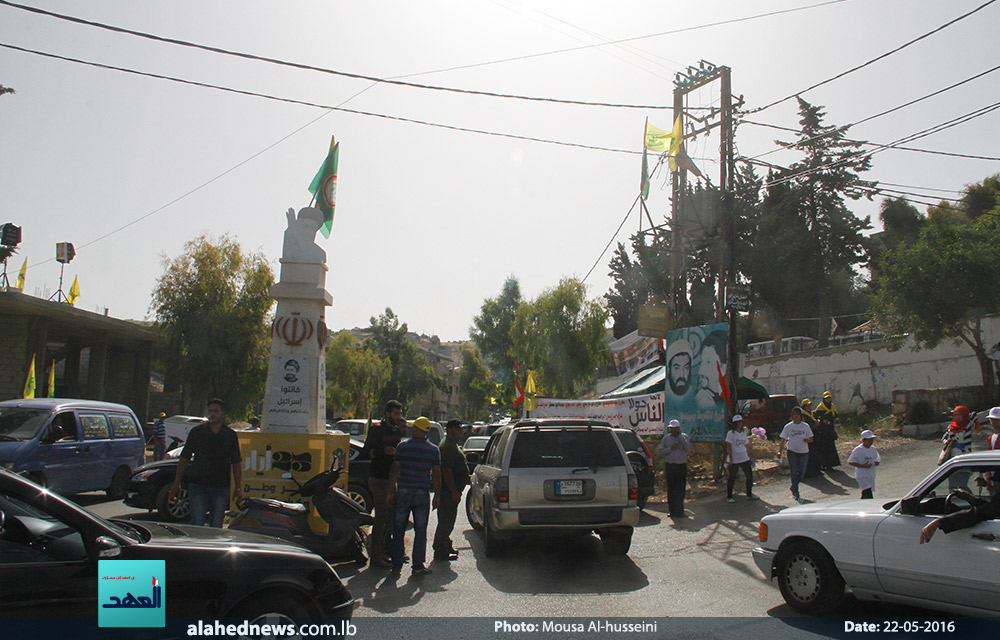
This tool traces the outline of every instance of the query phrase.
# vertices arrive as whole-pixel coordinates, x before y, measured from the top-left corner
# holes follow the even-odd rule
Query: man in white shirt
[[[857,446],[850,455],[847,462],[856,469],[856,479],[862,492],[861,499],[872,499],[877,466],[880,464],[880,453],[873,447],[874,433],[870,430],[864,430],[861,434],[862,443]]]
[[[779,462],[786,448],[788,452],[788,460],[791,478],[791,491],[796,501],[801,501],[799,489],[799,484],[804,475],[809,455],[809,445],[813,440],[813,432],[809,425],[802,420],[802,411],[800,407],[794,407],[791,411],[791,422],[787,423],[780,434],[781,442],[778,458]]]

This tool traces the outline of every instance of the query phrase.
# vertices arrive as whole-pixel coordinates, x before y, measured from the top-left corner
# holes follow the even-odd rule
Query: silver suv
[[[637,480],[626,454],[608,422],[546,419],[523,421],[502,427],[494,433],[472,477],[466,504],[468,520],[473,528],[483,532],[487,556],[501,555],[513,533],[555,529],[594,531],[599,534],[606,553],[624,556],[628,552],[634,527],[639,519]]]

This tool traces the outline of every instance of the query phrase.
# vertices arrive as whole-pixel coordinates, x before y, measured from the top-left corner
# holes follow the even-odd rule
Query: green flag
[[[641,197],[644,201],[648,199],[650,184],[647,155],[645,147],[643,151],[642,164],[641,189],[640,193]]]
[[[30,399],[35,397],[36,382],[35,367],[35,357],[33,354],[31,361],[23,391],[23,398]]]
[[[324,223],[320,230],[325,238],[329,238],[331,232],[335,209],[339,150],[339,144],[331,136],[331,149],[322,166],[313,179],[308,189],[315,197],[316,205],[324,215]]]

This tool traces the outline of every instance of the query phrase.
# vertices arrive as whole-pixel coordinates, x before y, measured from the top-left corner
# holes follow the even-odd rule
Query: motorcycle
[[[308,522],[309,510],[304,504],[285,502],[273,499],[250,497],[244,499],[229,525],[230,529],[239,530],[277,537],[300,545],[329,560],[349,558],[362,565],[367,562],[367,533],[360,527],[372,524],[373,518],[341,489],[333,486],[341,475],[341,469],[335,463],[330,469],[320,473],[301,484],[286,472],[281,477],[293,480],[297,487],[291,494],[311,499],[319,514],[328,525],[328,532],[324,534],[314,532]]]

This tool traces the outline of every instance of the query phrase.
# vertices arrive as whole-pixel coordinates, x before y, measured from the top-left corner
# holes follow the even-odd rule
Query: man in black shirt
[[[441,497],[438,509],[438,523],[433,542],[434,561],[453,561],[458,559],[458,552],[454,549],[450,536],[454,527],[463,490],[468,485],[469,471],[465,456],[459,445],[463,430],[461,420],[453,419],[448,421],[446,428],[446,439],[440,444],[441,470]]]
[[[174,481],[168,493],[168,500],[172,500],[179,491],[182,479],[189,464],[191,468],[188,491],[192,525],[205,525],[208,511],[211,526],[221,529],[225,512],[229,504],[229,485],[230,467],[235,484],[233,496],[237,503],[243,499],[241,458],[236,434],[225,422],[225,408],[222,399],[211,399],[207,405],[208,423],[196,426],[190,432],[181,454]]]
[[[384,419],[368,431],[362,453],[371,459],[369,485],[373,498],[375,512],[371,535],[369,539],[369,554],[372,564],[387,569],[391,564],[386,557],[387,540],[393,517],[394,509],[387,501],[390,473],[394,460],[395,448],[406,434],[406,422],[403,416],[401,403],[391,399],[386,405]]]
[[[922,529],[920,537],[920,544],[928,543],[939,528],[946,534],[962,529],[971,527],[980,522],[1000,518],[1000,487],[994,482],[992,495],[988,503],[976,498],[967,492],[963,491],[968,496],[967,500],[975,506],[965,509],[933,520]]]

